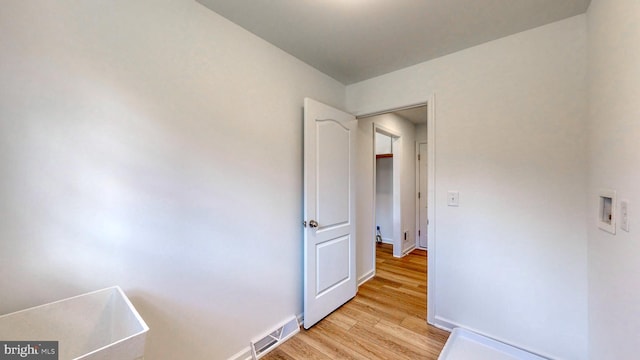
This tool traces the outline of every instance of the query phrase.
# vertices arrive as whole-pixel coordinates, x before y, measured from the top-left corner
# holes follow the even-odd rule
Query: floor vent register
[[[275,348],[294,335],[299,332],[299,324],[297,318],[294,316],[270,333],[251,342],[252,359],[255,360],[259,359]]]

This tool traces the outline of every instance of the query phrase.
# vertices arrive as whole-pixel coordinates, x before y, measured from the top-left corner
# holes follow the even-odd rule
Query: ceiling
[[[210,9],[346,85],[364,80],[509,35],[583,13],[588,7],[590,0],[196,0]]]
[[[427,120],[427,107],[425,104],[424,106],[414,107],[393,112],[394,114],[407,120],[417,125],[422,123],[426,124]]]

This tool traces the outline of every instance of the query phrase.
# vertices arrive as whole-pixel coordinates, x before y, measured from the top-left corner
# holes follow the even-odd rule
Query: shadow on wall
[[[221,331],[210,324],[206,324],[203,320],[205,317],[201,316],[201,309],[196,306],[186,306],[166,298],[136,291],[131,291],[130,300],[150,328],[146,343],[145,358],[154,359],[203,359],[210,358],[215,355],[215,350],[195,344],[205,344],[210,343],[212,338],[216,338],[216,331]],[[166,353],[168,349],[172,353]]]

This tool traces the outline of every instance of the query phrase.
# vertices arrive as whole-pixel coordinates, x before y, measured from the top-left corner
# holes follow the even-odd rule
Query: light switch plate
[[[459,192],[457,191],[449,191],[448,194],[448,206],[452,206],[456,207],[459,206]]]
[[[628,210],[629,204],[627,200],[622,200],[620,206],[620,225],[621,229],[627,232],[629,232],[629,225]]]

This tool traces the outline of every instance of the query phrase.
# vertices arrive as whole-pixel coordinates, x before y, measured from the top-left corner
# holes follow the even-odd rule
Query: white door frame
[[[428,149],[428,142],[420,140],[416,140],[415,143],[415,157],[416,179],[416,194],[420,193],[420,161],[428,161],[428,151],[427,154],[427,158],[425,159],[418,160],[418,156],[420,155],[420,144],[426,144]],[[423,249],[419,243],[420,219],[420,198],[416,198],[416,219],[415,238],[416,248]],[[428,192],[424,194],[420,194],[420,196],[428,196]],[[428,231],[427,233],[427,240],[428,238]],[[428,203],[428,197],[427,200]],[[427,246],[428,249],[428,243]]]
[[[435,273],[436,269],[435,265],[436,261],[436,211],[435,206],[436,180],[436,164],[435,160],[436,146],[435,135],[436,137],[436,96],[433,92],[425,102],[409,104],[399,104],[375,111],[360,114],[356,114],[358,118],[362,118],[391,112],[404,109],[427,105],[427,148],[428,154],[427,175],[427,195],[428,217],[429,223],[427,227],[428,245],[428,254],[427,261],[428,265],[427,282],[427,287],[429,290],[427,293],[427,323],[435,325],[436,298],[435,293],[437,289]],[[375,250],[374,253],[373,265],[375,270]],[[374,177],[374,197],[375,195],[375,175]],[[375,155],[375,148],[372,150]],[[375,219],[374,221],[374,230],[375,228]]]
[[[377,185],[376,180],[377,168],[376,153],[375,149],[376,143],[376,133],[383,134],[392,138],[392,143],[393,165],[392,171],[393,183],[392,189],[393,193],[392,207],[393,219],[392,218],[393,228],[392,232],[393,248],[393,257],[402,257],[402,229],[400,186],[400,176],[402,153],[402,137],[396,132],[390,129],[375,123],[372,124],[373,128],[373,202],[374,207],[373,212],[373,226],[375,235],[376,221],[376,211],[377,202],[376,193]],[[373,248],[373,263],[375,269],[376,251],[376,244],[375,239],[371,239],[371,244]]]
[[[433,325],[435,323],[436,301],[435,293],[437,289],[436,284],[436,265],[436,211],[435,203],[436,183],[435,179],[436,167],[435,155],[436,153],[436,108],[435,93],[429,97],[427,104],[427,165],[427,194],[428,220],[427,233],[428,254],[428,258],[427,289],[428,287],[427,298],[428,305],[427,312],[427,322]]]

